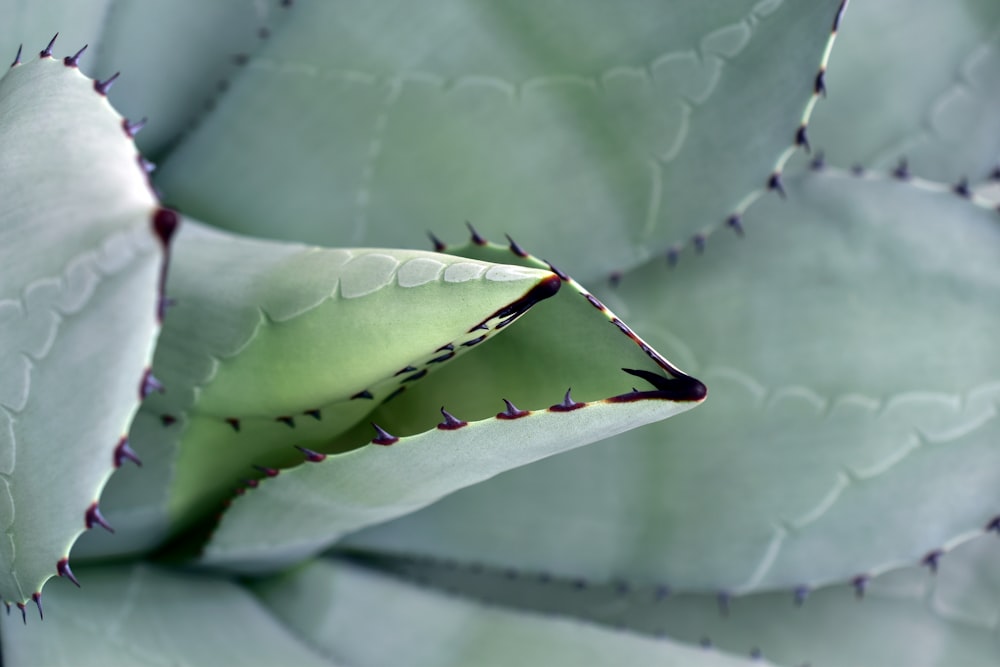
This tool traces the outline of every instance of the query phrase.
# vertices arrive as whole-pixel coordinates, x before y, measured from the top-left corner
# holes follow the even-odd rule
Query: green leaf
[[[810,127],[813,143],[824,151],[829,161],[843,167],[859,164],[871,168],[892,169],[904,156],[915,174],[952,183],[966,176],[974,181],[983,179],[1000,161],[1000,124],[994,111],[1000,104],[1000,5],[991,0],[967,0],[963,2],[938,2],[934,0],[882,0],[854,3],[844,19],[842,34],[827,75],[828,99],[818,106]],[[925,44],[929,48],[914,48],[914,44]]]
[[[147,535],[137,546],[162,540],[166,523],[176,530],[218,510],[244,478],[262,475],[251,466],[282,467],[303,460],[292,445],[338,451],[329,443],[397,391],[418,389],[424,375],[471,350],[559,288],[560,280],[548,270],[499,265],[422,251],[327,249],[247,239],[188,223],[178,237],[168,294],[177,304],[169,311],[153,368],[166,390],[149,398],[136,425],[138,453],[161,463],[151,477],[123,483],[129,493],[113,492],[105,506],[108,518]],[[107,542],[89,553],[118,548],[117,543]],[[342,447],[353,448],[367,441],[365,437]],[[137,548],[125,540],[121,548]]]
[[[374,422],[390,428],[392,438],[363,426],[350,433],[349,442],[373,441],[367,447],[301,466],[264,481],[234,501],[202,557],[207,564],[255,572],[283,566],[322,550],[350,531],[412,512],[450,493],[510,469],[674,415],[693,407],[704,397],[704,386],[674,368],[572,279],[563,277],[565,287],[499,336],[443,368],[400,397],[379,407],[372,415]],[[515,261],[528,269],[545,265],[518,250],[482,243],[455,251],[481,261]],[[441,405],[462,418],[457,424],[439,411]],[[633,384],[652,383],[652,388],[640,392]],[[500,398],[513,401],[504,408]]]
[[[756,594],[725,600],[705,594],[675,594],[662,587],[631,587],[625,582],[596,586],[582,581],[546,580],[523,572],[512,578],[508,574],[442,562],[388,560],[378,563],[390,572],[436,589],[534,613],[553,614],[684,642],[708,642],[722,650],[740,654],[756,651],[780,664],[846,667],[858,665],[961,666],[966,667],[996,665],[1000,656],[994,626],[1000,615],[1000,547],[995,536],[984,535],[945,554],[936,554],[932,570],[929,563],[889,572],[873,579],[817,589]]]
[[[745,239],[733,234],[710,237],[702,255],[683,255],[675,268],[653,264],[624,277],[619,289],[602,296],[657,347],[707,381],[712,392],[705,406],[687,415],[516,471],[461,492],[417,514],[351,537],[346,544],[358,548],[429,555],[605,582],[622,576],[638,584],[667,584],[677,590],[735,593],[842,581],[919,561],[929,552],[980,533],[1000,505],[1000,457],[996,408],[1000,363],[993,333],[1000,328],[995,309],[983,308],[1000,289],[996,255],[1000,232],[996,211],[983,209],[945,189],[930,192],[913,184],[859,179],[833,172],[789,181],[789,201],[761,203],[747,218]]]
[[[170,200],[196,216],[237,231],[335,246],[415,244],[425,231],[470,219],[491,237],[507,232],[587,281],[630,267],[723,222],[762,192],[772,172],[781,167],[814,100],[814,84],[840,0],[809,2],[727,0],[718,2],[638,0],[622,3],[544,1],[511,5],[440,0],[433,4],[386,7],[364,4],[302,3],[235,81],[217,107],[166,161],[156,178]],[[273,189],[280,183],[282,197],[253,196]]]
[[[0,598],[20,604],[40,591],[45,580],[64,570],[71,545],[86,528],[101,523],[96,504],[103,485],[126,454],[124,436],[146,386],[146,376],[157,331],[163,251],[178,220],[172,212],[160,210],[136,161],[136,150],[107,101],[76,68],[47,57],[12,67],[0,80],[0,224],[0,336],[5,346],[0,366],[0,482]]]
[[[123,664],[156,667],[164,665],[299,665],[303,667],[335,667],[340,661],[318,655],[284,627],[282,623],[242,587],[224,579],[167,571],[147,564],[81,568],[79,574],[86,591],[77,591],[67,582],[57,582],[45,599],[45,621],[20,628],[21,620],[10,615],[2,618],[4,664],[55,667],[100,667]]]
[[[348,564],[319,560],[284,577],[257,584],[254,589],[280,619],[323,654],[341,659],[354,667],[396,664],[401,660],[411,667],[542,665],[554,667],[577,665],[646,665],[698,667],[767,666],[767,661],[752,661],[663,639],[653,639],[570,620],[494,608],[425,590]]]
[[[108,95],[118,112],[134,121],[149,117],[137,141],[143,152],[157,159],[160,152],[167,149],[205,113],[247,56],[264,43],[271,31],[280,26],[284,13],[277,2],[248,2],[244,0],[214,0],[210,4],[194,0],[172,0],[168,2],[115,2],[111,0],[0,0],[0,16],[4,16],[4,29],[0,35],[0,54],[11,59],[21,43],[29,54],[37,53],[56,33],[68,56],[87,44],[88,48],[79,65],[88,76],[104,80],[121,70],[122,78]]]

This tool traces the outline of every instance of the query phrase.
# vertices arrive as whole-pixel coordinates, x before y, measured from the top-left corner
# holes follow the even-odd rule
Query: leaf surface
[[[335,667],[342,662],[320,656],[302,642],[241,586],[227,580],[171,571],[144,564],[80,568],[78,573],[86,592],[74,590],[67,582],[56,582],[45,601],[45,621],[21,627],[21,619],[6,615],[2,619],[4,662],[13,665],[44,665],[48,667],[97,667],[125,664],[141,667],[160,667],[168,665],[300,665],[304,667]]]
[[[170,200],[197,217],[240,232],[334,246],[417,244],[426,230],[471,220],[492,238],[508,232],[545,257],[559,256],[566,270],[586,281],[629,268],[724,221],[763,191],[772,172],[783,164],[814,99],[815,81],[840,0],[803,2],[630,0],[622,3],[545,1],[510,5],[472,5],[462,0],[438,0],[432,7],[301,2],[266,46],[254,56],[209,117],[167,160],[156,178]],[[264,197],[278,184],[283,195]]]
[[[651,665],[697,667],[734,667],[769,664],[680,644],[666,639],[653,639],[575,621],[490,607],[427,590],[349,564],[320,560],[284,577],[258,584],[254,589],[279,618],[323,654],[343,659],[353,667],[393,664],[405,655],[406,665],[421,667],[536,665],[564,666],[587,665]]]
[[[164,250],[178,221],[173,213],[159,208],[136,161],[136,148],[123,129],[121,118],[78,70],[48,56],[11,67],[0,81],[0,171],[5,175],[0,187],[0,337],[4,345],[0,373],[0,598],[19,604],[39,593],[45,580],[63,570],[70,548],[83,530],[101,523],[96,504],[102,488],[124,455],[123,437],[138,406],[159,325],[160,287]]]
[[[504,332],[422,381],[420,386],[379,407],[370,418],[394,435],[390,439],[363,425],[349,434],[350,442],[374,441],[366,447],[291,469],[250,489],[234,501],[205,551],[203,562],[248,571],[267,570],[294,562],[321,550],[346,533],[414,511],[450,493],[516,467],[674,415],[693,407],[704,397],[704,387],[665,360],[572,279],[564,276],[562,289]],[[515,261],[528,268],[545,264],[501,246],[474,243],[455,252],[483,261]],[[458,421],[441,414],[442,404]]]
[[[812,141],[832,163],[845,168],[857,164],[876,169],[892,169],[904,157],[915,174],[948,183],[956,183],[965,176],[975,182],[986,177],[1000,162],[1000,124],[994,111],[1000,103],[1000,5],[990,0],[970,0],[944,3],[931,0],[889,0],[853,3],[846,14],[827,77],[829,96],[818,106],[811,127]],[[925,44],[927,48],[912,48],[915,43]]]
[[[522,573],[512,579],[507,573],[445,562],[383,560],[378,566],[423,586],[505,607],[567,617],[689,643],[709,643],[719,649],[737,654],[755,653],[786,666],[807,664],[846,667],[857,665],[911,665],[915,667],[984,666],[996,664],[1000,653],[994,630],[1000,617],[1000,547],[995,536],[984,535],[936,557],[933,571],[928,564],[908,566],[859,583],[838,585],[811,590],[762,593],[722,600],[715,595],[674,593],[665,587],[632,587],[623,581],[608,585],[592,585],[584,581],[542,580],[538,574]]]
[[[847,580],[920,561],[928,552],[978,535],[1000,508],[997,397],[1000,363],[993,334],[999,326],[994,310],[982,307],[1000,288],[996,257],[1000,234],[996,211],[983,209],[948,191],[926,191],[911,183],[863,180],[829,172],[789,182],[789,200],[753,208],[745,234],[711,237],[702,255],[682,256],[674,269],[655,264],[625,276],[619,289],[602,296],[657,347],[704,379],[712,390],[706,405],[693,413],[506,474],[457,494],[417,514],[350,537],[346,544],[359,548],[433,556],[601,581],[623,578],[638,584],[666,584],[677,590],[736,593]]]
[[[109,519],[147,536],[134,545],[124,540],[121,547],[129,550],[161,540],[168,525],[175,530],[214,513],[243,481],[268,474],[268,469],[298,463],[303,457],[292,445],[336,451],[331,442],[395,392],[417,388],[428,373],[469,351],[559,289],[559,279],[548,270],[491,264],[427,252],[367,249],[328,249],[236,237],[189,222],[179,236],[168,293],[176,305],[169,310],[153,367],[165,389],[149,396],[135,425],[136,450],[158,464],[148,478],[124,480],[105,505]],[[106,540],[88,553],[119,548]],[[349,449],[365,443],[367,438],[342,446]]]

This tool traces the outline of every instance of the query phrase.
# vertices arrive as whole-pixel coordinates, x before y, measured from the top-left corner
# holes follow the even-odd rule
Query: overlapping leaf
[[[582,581],[547,580],[524,573],[514,579],[504,573],[440,563],[385,561],[380,565],[421,585],[501,606],[569,617],[655,636],[667,636],[678,641],[710,645],[731,653],[761,655],[782,665],[808,664],[841,667],[860,665],[908,665],[914,667],[984,667],[997,664],[1000,652],[994,631],[1000,615],[1000,547],[995,536],[985,535],[937,557],[933,564],[915,565],[873,579],[819,589],[757,594],[726,600],[713,595],[677,594],[664,587],[630,587],[622,582],[594,586]]]
[[[702,255],[686,257],[673,269],[657,264],[628,275],[607,301],[667,354],[706,379],[713,391],[706,405],[688,415],[507,474],[456,495],[420,513],[349,539],[357,547],[436,556],[603,581],[619,578],[683,590],[740,592],[842,581],[921,560],[927,553],[979,533],[1000,508],[996,408],[1000,363],[993,334],[998,328],[995,311],[982,307],[1000,287],[996,261],[1000,227],[996,211],[979,208],[948,190],[928,192],[906,183],[859,180],[847,175],[815,174],[789,184],[789,200],[753,209],[744,236],[715,236]]]
[[[168,294],[173,301],[153,367],[165,390],[149,397],[137,422],[133,439],[140,453],[161,464],[134,484],[124,477],[119,491],[113,487],[103,508],[113,524],[148,535],[148,541],[162,540],[165,525],[185,526],[218,510],[243,479],[303,460],[292,444],[334,452],[340,445],[330,444],[389,396],[418,386],[423,376],[477,346],[559,289],[559,278],[547,270],[490,264],[421,251],[327,249],[239,238],[189,223],[178,239]],[[116,541],[99,549],[135,549],[128,540]],[[343,445],[349,449],[366,442],[366,438]]]
[[[490,607],[427,590],[347,564],[319,560],[287,576],[255,586],[255,590],[281,620],[326,656],[343,660],[353,667],[394,664],[401,659],[411,667],[542,665],[555,667],[583,665],[649,665],[699,667],[767,666],[767,661],[753,661],[664,639],[653,639],[576,621]]]
[[[399,441],[361,425],[346,441],[363,442],[376,436],[370,446],[286,471],[235,500],[205,552],[204,562],[250,571],[266,571],[316,553],[347,532],[409,513],[445,495],[515,467],[686,411],[704,398],[705,388],[652,350],[612,313],[567,276],[563,288],[502,334],[422,381],[420,386],[379,407],[371,418],[392,433],[405,436]],[[511,261],[539,272],[543,264],[513,245],[509,248],[474,242],[455,253],[481,261]],[[441,414],[441,404],[460,419]]]
[[[241,586],[223,579],[174,572],[143,564],[80,568],[78,573],[87,591],[78,591],[66,582],[56,582],[46,600],[46,622],[24,628],[13,626],[21,621],[8,616],[2,617],[4,664],[55,667],[100,667],[126,664],[141,667],[160,667],[164,665],[267,665],[292,664],[307,667],[335,667],[345,663],[318,655]]]

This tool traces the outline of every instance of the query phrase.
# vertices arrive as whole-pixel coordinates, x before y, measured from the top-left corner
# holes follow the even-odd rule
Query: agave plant
[[[0,519],[3,664],[600,665],[992,665],[998,657],[1000,491],[997,355],[989,300],[1000,285],[1000,124],[1000,7],[994,2],[869,1],[675,0],[391,3],[182,1],[140,3],[0,0],[0,53],[17,54],[0,83]]]

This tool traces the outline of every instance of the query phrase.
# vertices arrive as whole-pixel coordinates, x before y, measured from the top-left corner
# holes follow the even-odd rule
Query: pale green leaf
[[[666,584],[680,590],[740,592],[839,581],[919,561],[929,552],[979,533],[1000,505],[1000,455],[996,409],[1000,375],[996,310],[982,307],[1000,290],[996,256],[1000,232],[996,211],[980,208],[947,190],[930,192],[913,184],[858,179],[834,173],[809,175],[789,183],[789,201],[757,206],[747,218],[745,239],[731,233],[710,238],[702,255],[684,255],[677,266],[653,265],[628,275],[605,299],[661,350],[709,383],[707,404],[688,415],[510,473],[457,494],[420,513],[349,538],[351,546],[442,557],[606,581],[622,576],[637,583]]]
[[[78,591],[67,582],[57,582],[46,591],[44,623],[32,621],[24,628],[18,616],[2,616],[4,664],[16,665],[43,665],[47,667],[105,667],[112,665],[148,667],[220,665],[294,665],[302,667],[334,667],[345,663],[319,655],[292,633],[245,589],[229,580],[170,571],[143,564],[80,568],[78,574],[85,589]]]
[[[663,639],[653,639],[576,621],[491,607],[433,592],[348,564],[320,560],[286,576],[256,585],[255,590],[276,616],[325,655],[340,659],[354,667],[405,664],[409,667],[507,667],[511,665],[543,665],[553,667],[644,665],[696,667],[765,667],[770,663],[750,660]]]
[[[1000,102],[1000,5],[993,0],[965,0],[961,2],[942,2],[935,0],[882,0],[851,3],[827,75],[828,98],[818,105],[810,130],[813,144],[824,151],[829,161],[845,168],[857,164],[873,168],[893,168],[905,156],[912,171],[925,177],[955,183],[961,178],[982,179],[1000,163],[1000,123],[995,112]]]
[[[561,0],[483,4],[457,0],[440,0],[432,4],[298,3],[281,30],[258,52],[206,120],[168,158],[156,178],[170,200],[197,217],[242,232],[336,246],[419,244],[426,229],[449,230],[468,218],[493,238],[506,232],[586,281],[632,266],[708,228],[716,227],[764,188],[771,173],[782,163],[813,100],[814,83],[840,1],[784,2],[771,0],[582,2]],[[280,188],[281,196],[257,196]]]
[[[30,62],[10,68],[0,80],[0,319],[3,356],[0,360],[0,505],[0,597],[18,604],[33,596],[56,571],[80,533],[99,522],[93,512],[102,487],[112,473],[121,440],[138,405],[158,328],[159,286],[164,246],[177,221],[173,213],[161,212],[136,161],[136,149],[122,129],[122,121],[88,79],[59,60],[28,57]]]
[[[784,666],[808,664],[830,667],[853,667],[859,665],[906,665],[910,667],[995,666],[1000,659],[996,628],[1000,613],[1000,546],[995,536],[985,535],[937,557],[933,571],[928,564],[909,566],[857,584],[845,584],[813,590],[761,593],[724,600],[712,595],[675,593],[663,587],[632,587],[626,582],[597,586],[584,581],[541,580],[537,573],[520,573],[516,576],[450,563],[383,561],[380,566],[424,585],[500,605],[536,613],[556,614],[690,643],[704,642],[733,653],[758,653]]]
[[[177,240],[167,295],[177,304],[169,310],[153,368],[166,390],[147,399],[135,428],[136,451],[161,464],[149,474],[123,479],[104,504],[108,519],[125,529],[147,535],[137,543],[104,540],[87,553],[135,549],[162,539],[166,525],[179,529],[216,512],[243,480],[261,476],[252,466],[281,467],[303,460],[295,445],[335,452],[331,442],[395,392],[419,388],[423,376],[470,351],[560,287],[560,280],[548,270],[494,264],[427,252],[367,249],[327,249],[236,237],[188,222]],[[353,448],[367,441],[365,437],[344,446]]]

